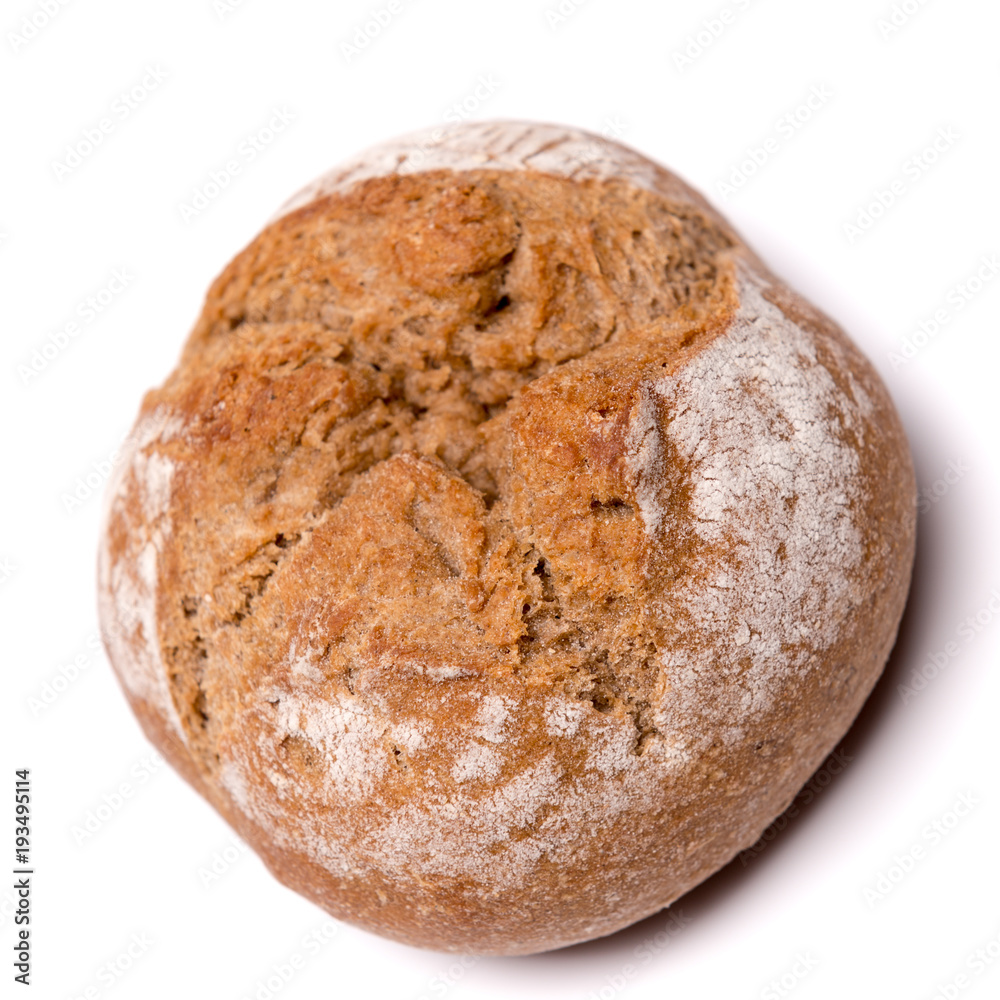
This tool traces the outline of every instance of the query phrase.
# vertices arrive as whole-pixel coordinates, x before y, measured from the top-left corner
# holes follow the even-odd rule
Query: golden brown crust
[[[839,739],[874,684],[891,647],[907,591],[914,536],[914,486],[908,448],[892,403],[870,365],[836,326],[767,273],[727,224],[673,176],[622,149],[619,170],[536,170],[492,160],[480,168],[362,176],[350,171],[269,225],[217,278],[175,373],[145,399],[126,464],[111,491],[101,566],[101,602],[111,660],[148,735],[260,853],[277,877],[341,918],[415,945],[483,953],[529,953],[605,934],[663,907],[754,841]]]

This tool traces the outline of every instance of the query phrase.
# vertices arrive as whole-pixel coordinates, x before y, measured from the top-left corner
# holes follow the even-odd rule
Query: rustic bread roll
[[[298,196],[217,278],[175,372],[146,398],[109,501],[100,562],[100,608],[109,656],[146,734],[258,852],[278,878],[336,916],[405,943],[500,955],[536,952],[607,934],[663,908],[756,840],[842,736],[876,680],[892,645],[906,596],[914,546],[915,490],[907,442],[883,383],[839,328],[775,278],[706,201],[671,174],[627,148],[563,127],[493,122],[382,146]]]

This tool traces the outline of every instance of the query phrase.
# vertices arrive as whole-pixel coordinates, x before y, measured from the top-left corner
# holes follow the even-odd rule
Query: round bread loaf
[[[216,279],[175,372],[146,398],[109,496],[99,567],[100,613],[109,656],[146,735],[259,853],[276,877],[337,917],[411,945],[484,954],[533,953],[607,934],[666,906],[756,840],[844,734],[885,665],[903,609],[914,550],[915,488],[907,442],[890,398],[872,367],[835,324],[776,279],[703,197],[637,152],[574,129],[523,123],[485,123],[415,136],[380,148],[322,179],[292,201]]]

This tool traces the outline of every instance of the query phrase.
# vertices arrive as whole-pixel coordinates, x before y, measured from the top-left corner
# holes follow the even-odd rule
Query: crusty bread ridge
[[[99,565],[100,612],[110,659],[145,733],[260,854],[277,877],[336,916],[411,945],[484,954],[532,953],[607,934],[664,907],[757,839],[844,734],[879,675],[893,643],[908,589],[915,534],[915,484],[905,434],[881,380],[843,331],[773,276],[711,205],[672,174],[626,147],[564,127],[505,122],[475,124],[392,142],[329,174],[291,201],[215,281],[175,372],[146,398],[108,498]]]

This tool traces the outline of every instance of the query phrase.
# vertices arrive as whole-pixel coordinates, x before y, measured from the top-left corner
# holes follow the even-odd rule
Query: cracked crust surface
[[[101,615],[110,657],[145,731],[262,855],[277,876],[337,916],[414,945],[486,953],[532,953],[607,933],[660,909],[754,841],[840,738],[878,676],[892,644],[908,586],[914,534],[914,479],[903,431],[877,375],[838,328],[772,277],[721,217],[674,176],[622,147],[564,129],[513,124],[461,128],[437,143],[408,139],[331,174],[290,204],[216,279],[174,374],[147,396],[109,500],[100,569]]]

